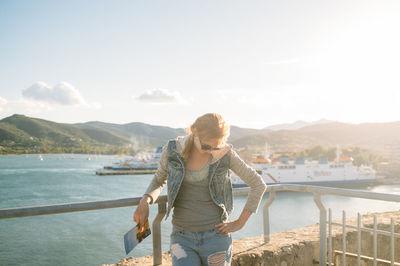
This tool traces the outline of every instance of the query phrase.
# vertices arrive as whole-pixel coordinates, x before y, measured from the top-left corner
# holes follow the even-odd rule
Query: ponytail
[[[194,143],[194,135],[191,133],[186,143],[185,144],[184,148],[181,154],[181,155],[186,163],[189,159],[190,158]]]

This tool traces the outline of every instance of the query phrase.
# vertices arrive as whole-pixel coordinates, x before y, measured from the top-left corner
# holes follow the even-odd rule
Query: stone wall
[[[267,244],[263,244],[263,236],[249,238],[238,240],[234,240],[232,266],[269,265],[283,266],[292,265],[319,265],[319,224],[314,225],[272,234],[270,237],[271,241]],[[390,218],[395,218],[395,232],[400,234],[400,211],[396,212],[377,213],[378,230],[390,231]],[[122,266],[145,265],[152,265],[153,259],[151,255],[139,258],[125,258],[115,264],[105,264],[102,266]],[[387,236],[378,236],[378,258],[390,260],[390,238]],[[362,232],[362,255],[373,257],[373,237],[372,233],[366,232]],[[346,241],[347,252],[357,253],[357,232],[347,228]],[[333,250],[342,250],[342,226],[333,226]],[[373,214],[362,215],[362,227],[373,228]],[[395,261],[400,262],[400,239],[396,239],[395,244]],[[169,251],[163,254],[163,265],[172,265]],[[351,218],[346,220],[346,224],[357,225],[357,218]],[[346,265],[356,265],[356,259],[348,257]],[[339,255],[332,260],[341,266],[341,256]],[[372,265],[372,262],[362,261],[360,265]],[[377,265],[388,265],[379,263]]]

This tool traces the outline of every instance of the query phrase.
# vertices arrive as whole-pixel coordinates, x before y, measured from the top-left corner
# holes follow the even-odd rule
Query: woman
[[[232,239],[230,233],[240,230],[245,224],[251,214],[256,212],[266,187],[260,175],[243,161],[226,141],[229,135],[229,127],[219,114],[209,113],[198,118],[189,129],[189,135],[172,140],[164,147],[161,157],[160,166],[140,202],[134,214],[134,221],[143,226],[149,217],[149,209],[148,205],[156,201],[163,187],[167,182],[168,192],[168,205],[166,218],[173,207],[173,213],[172,218],[173,230],[171,234],[171,255],[174,266],[187,265],[230,265],[232,254]],[[233,207],[232,185],[230,175],[230,170],[234,171],[251,189],[248,195],[247,201],[239,218],[228,222],[228,217],[232,213]]]

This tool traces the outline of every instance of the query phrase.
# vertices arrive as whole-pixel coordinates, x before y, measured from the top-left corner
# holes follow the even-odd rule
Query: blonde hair
[[[193,131],[195,130],[198,135],[200,139],[204,139],[208,140],[213,139],[218,139],[220,144],[225,142],[229,136],[230,132],[230,127],[225,121],[220,114],[214,113],[207,113],[197,118],[195,122],[189,127],[188,132],[190,135],[181,154],[186,163],[190,157],[194,144],[194,136]]]

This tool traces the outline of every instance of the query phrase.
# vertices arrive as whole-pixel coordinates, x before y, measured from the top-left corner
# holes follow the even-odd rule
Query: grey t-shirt
[[[221,223],[222,209],[215,204],[212,199],[210,194],[208,182],[209,165],[210,161],[199,171],[185,170],[185,176],[174,204],[174,209],[172,219],[172,224],[177,227],[183,230],[193,232],[199,232],[214,229],[216,224]]]

